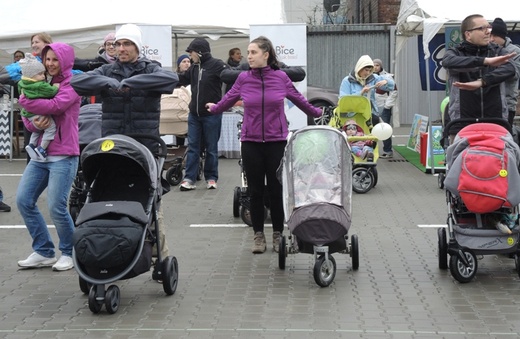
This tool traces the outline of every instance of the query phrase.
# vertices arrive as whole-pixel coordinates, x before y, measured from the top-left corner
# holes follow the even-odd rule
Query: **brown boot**
[[[252,247],[252,253],[257,254],[264,253],[266,249],[266,241],[265,236],[263,232],[256,232],[254,236],[254,243]]]

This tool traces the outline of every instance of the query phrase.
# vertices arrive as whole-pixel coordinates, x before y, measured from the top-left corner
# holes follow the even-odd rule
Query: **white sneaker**
[[[34,252],[30,255],[29,255],[27,259],[18,261],[18,266],[26,268],[51,267],[49,266],[51,266],[57,262],[57,259],[54,257],[51,258],[45,257],[35,252]]]
[[[207,189],[216,189],[217,187],[217,182],[214,180],[208,180],[207,183]]]
[[[187,180],[183,180],[180,186],[180,190],[183,191],[187,191],[196,189],[196,186],[189,181]]]
[[[68,256],[62,255],[59,259],[52,267],[53,270],[56,271],[63,271],[68,270],[74,268],[74,265],[72,257]]]
[[[31,144],[30,144],[26,146],[25,149],[27,153],[32,160],[40,160],[39,156],[38,155],[35,150],[35,146]]]

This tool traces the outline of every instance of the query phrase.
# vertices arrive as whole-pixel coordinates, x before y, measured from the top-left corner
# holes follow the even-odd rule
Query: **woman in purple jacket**
[[[48,155],[45,160],[31,160],[26,167],[18,187],[16,198],[17,205],[32,239],[32,247],[34,252],[25,260],[18,261],[18,266],[25,268],[47,267],[51,265],[54,271],[61,271],[73,268],[72,253],[72,236],[74,229],[74,224],[67,208],[67,201],[73,180],[77,172],[79,151],[78,119],[80,106],[80,97],[70,85],[74,60],[74,51],[71,46],[61,43],[53,43],[43,48],[42,59],[51,84],[59,84],[59,92],[51,99],[27,99],[24,95],[20,95],[19,104],[27,110],[43,117],[33,124],[42,130],[48,127],[51,114],[56,124],[56,135],[54,140],[47,149]],[[55,248],[45,220],[37,206],[37,201],[39,197],[46,188],[49,213],[58,233],[61,256],[57,261],[55,254]],[[33,132],[38,131],[27,118],[22,119],[27,129]]]
[[[251,41],[248,47],[248,62],[251,69],[240,74],[235,83],[218,104],[209,103],[205,106],[213,113],[222,113],[232,107],[235,102],[242,98],[244,109],[244,115],[241,133],[241,151],[242,161],[247,177],[251,200],[251,205],[250,209],[254,235],[253,253],[263,253],[266,249],[266,242],[264,232],[264,196],[265,178],[267,178],[267,187],[269,195],[271,216],[273,227],[273,250],[278,253],[279,247],[279,240],[282,234],[284,225],[284,218],[282,194],[282,184],[277,180],[276,172],[284,153],[288,131],[287,121],[284,109],[284,99],[288,99],[309,116],[318,117],[322,115],[322,110],[311,105],[302,94],[298,92],[285,72],[279,70],[276,53],[270,40],[265,37],[261,36]]]

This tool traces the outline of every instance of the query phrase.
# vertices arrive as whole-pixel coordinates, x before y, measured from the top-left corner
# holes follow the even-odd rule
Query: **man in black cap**
[[[509,60],[515,65],[516,73],[514,77],[505,81],[506,89],[506,96],[508,111],[509,112],[508,121],[512,126],[516,112],[517,102],[519,92],[518,87],[518,83],[520,75],[520,47],[512,43],[511,39],[507,36],[508,32],[506,23],[500,18],[496,18],[492,24],[492,29],[490,35],[490,41],[495,43],[509,53],[515,52],[517,55]]]
[[[194,190],[198,172],[201,150],[205,150],[204,175],[208,189],[216,189],[218,178],[218,141],[220,137],[222,120],[222,114],[211,114],[205,107],[208,102],[219,102],[222,97],[222,82],[220,74],[227,66],[222,60],[212,57],[209,42],[202,38],[195,38],[189,45],[186,50],[189,54],[193,65],[185,72],[179,75],[179,83],[184,86],[191,85],[192,97],[189,108],[190,112],[188,118],[188,148],[185,175],[180,186],[181,191]]]

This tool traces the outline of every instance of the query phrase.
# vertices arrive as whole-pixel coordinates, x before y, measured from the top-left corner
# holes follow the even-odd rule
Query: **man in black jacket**
[[[133,24],[127,24],[120,27],[116,33],[114,45],[118,52],[118,60],[111,64],[107,64],[85,73],[74,75],[71,81],[72,86],[78,94],[83,96],[98,95],[102,96],[102,136],[116,134],[150,134],[159,137],[160,113],[160,104],[161,94],[171,94],[178,83],[178,77],[176,73],[164,69],[158,64],[141,55],[142,40],[140,28]],[[162,208],[160,204],[158,216],[159,231],[162,259],[168,257],[168,247],[166,243]],[[148,142],[147,147],[152,148],[158,146],[153,142]]]
[[[490,37],[491,27],[486,19],[481,15],[472,15],[465,18],[461,25],[461,33],[464,41],[458,45],[448,49],[442,61],[442,66],[448,70],[448,84],[450,91],[450,96],[447,121],[462,118],[480,118],[487,117],[508,119],[508,112],[505,97],[505,89],[504,82],[515,75],[515,67],[509,60],[516,54],[507,52],[495,44],[490,43]],[[455,134],[459,131],[455,129],[449,131],[450,136]]]
[[[204,38],[195,38],[190,44],[186,50],[189,54],[193,64],[187,71],[179,75],[179,81],[181,85],[191,85],[192,98],[189,106],[188,129],[188,148],[185,175],[180,186],[181,191],[194,190],[200,161],[201,150],[205,150],[204,174],[208,189],[216,189],[218,178],[218,141],[220,137],[222,120],[222,114],[212,115],[204,106],[209,102],[218,102],[222,97],[222,81],[219,74],[228,66],[221,60],[212,57],[209,43]]]

